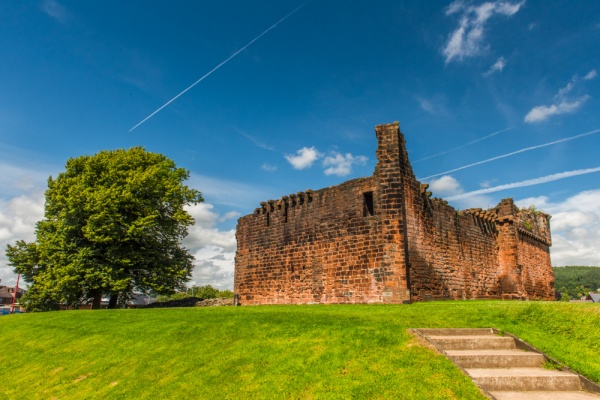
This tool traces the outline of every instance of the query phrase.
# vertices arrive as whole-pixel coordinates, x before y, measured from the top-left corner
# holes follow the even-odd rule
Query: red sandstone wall
[[[551,267],[549,249],[547,245],[527,235],[521,233],[519,236],[518,250],[519,258],[518,260],[521,274],[522,290],[522,297],[528,299],[543,299],[550,300],[554,299],[554,275]]]
[[[235,285],[234,290],[243,305],[265,304],[342,303],[396,302],[389,287],[390,281],[394,287],[398,279],[393,269],[388,267],[384,258],[385,244],[380,235],[382,223],[379,200],[376,195],[374,200],[375,216],[364,216],[363,193],[373,191],[373,177],[346,182],[342,185],[317,191],[311,194],[312,200],[291,206],[288,198],[287,223],[285,216],[285,204],[281,204],[281,209],[275,202],[273,210],[258,209],[254,214],[241,218],[237,228],[238,251],[236,255]]]
[[[409,273],[412,300],[490,298],[500,298],[499,282],[501,275],[499,268],[499,254],[497,241],[498,233],[491,213],[479,211],[475,212],[459,212],[440,199],[430,199],[430,193],[426,192],[427,187],[416,180],[411,168],[407,153],[403,145],[402,157],[406,166],[402,171],[406,203],[406,217],[408,245]]]
[[[517,260],[518,270],[520,274],[522,297],[528,299],[545,299],[550,300],[554,299],[554,275],[552,270],[549,249],[551,242],[549,223],[550,216],[534,209],[522,209],[518,214],[516,220],[518,234],[517,255]]]
[[[498,267],[498,247],[496,243],[497,234],[494,223],[475,215],[459,213],[439,199],[430,200],[427,211],[420,214],[421,226],[409,231],[411,292],[413,301],[440,299],[499,298],[498,282],[500,275]]]

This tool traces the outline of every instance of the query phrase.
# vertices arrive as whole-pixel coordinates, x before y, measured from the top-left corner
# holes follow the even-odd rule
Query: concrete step
[[[492,335],[476,335],[466,336],[462,335],[454,336],[428,336],[430,340],[434,341],[442,350],[486,350],[517,349],[513,338],[509,337],[496,336]]]
[[[548,370],[541,367],[547,358],[529,345],[510,335],[498,336],[495,329],[416,329],[415,332],[426,339],[464,371],[489,397],[499,400],[517,400],[521,399],[534,400],[551,400],[555,399],[568,400],[600,400],[600,386],[574,373],[568,371]]]
[[[423,334],[429,336],[476,336],[495,335],[493,328],[423,328],[418,330]]]
[[[581,389],[580,381],[578,376],[572,373],[538,368],[504,368],[500,369],[490,368],[468,368],[464,370],[482,388],[489,391],[577,391]]]
[[[487,349],[485,350],[446,350],[446,354],[457,364],[463,368],[494,368],[529,367],[541,367],[545,360],[542,354],[516,349],[491,350]]]
[[[491,391],[490,394],[497,400],[596,400],[600,399],[600,395],[590,393],[581,391],[563,391],[559,392],[537,391],[520,392],[512,391]]]

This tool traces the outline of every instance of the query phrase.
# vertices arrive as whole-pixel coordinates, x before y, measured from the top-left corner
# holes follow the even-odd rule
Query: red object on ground
[[[16,284],[14,293],[11,305],[10,313],[12,314],[14,312],[14,308],[18,291],[18,287],[20,276],[20,274],[18,274],[17,282]]]

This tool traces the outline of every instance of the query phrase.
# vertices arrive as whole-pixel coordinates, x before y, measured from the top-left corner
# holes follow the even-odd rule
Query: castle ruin
[[[511,199],[504,199],[496,207],[486,210],[477,208],[457,211],[442,199],[432,198],[427,186],[416,180],[409,161],[404,138],[397,123],[376,126],[378,163],[372,176],[348,181],[339,185],[315,191],[309,190],[262,203],[254,212],[239,219],[236,234],[238,246],[235,261],[234,293],[240,305],[270,304],[395,303],[447,299],[554,299],[554,280],[549,251],[551,240],[549,222],[550,216],[534,209],[518,209]]]

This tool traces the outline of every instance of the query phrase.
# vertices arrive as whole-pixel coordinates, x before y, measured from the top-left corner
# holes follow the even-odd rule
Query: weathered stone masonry
[[[554,299],[554,279],[549,256],[550,236],[549,215],[532,209],[519,210],[510,199],[504,199],[496,207],[487,210],[473,209],[457,211],[441,199],[431,198],[426,186],[415,179],[398,123],[376,126],[378,162],[373,176],[348,181],[340,185],[315,191],[308,190],[263,203],[252,214],[239,218],[236,235],[238,244],[236,256],[234,292],[241,305],[270,304],[338,303],[398,303],[435,299],[504,298],[521,299]]]

